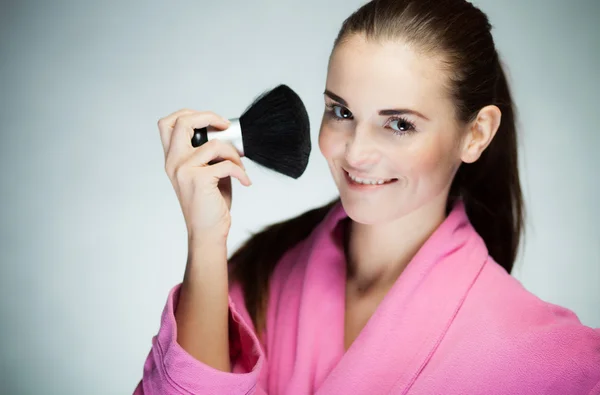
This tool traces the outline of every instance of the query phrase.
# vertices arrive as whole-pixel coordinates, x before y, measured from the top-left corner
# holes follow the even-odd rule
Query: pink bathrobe
[[[160,327],[144,366],[142,378],[134,394],[288,394],[348,395],[361,394],[431,394],[438,395],[553,394],[557,395],[600,394],[600,330],[584,326],[570,310],[543,301],[529,292],[490,257],[483,241],[469,222],[462,202],[458,202],[445,220],[424,244],[390,290],[349,349],[344,351],[345,262],[338,222],[347,216],[339,201],[308,238],[287,252],[278,263],[271,281],[266,330],[262,340],[257,338],[246,309],[240,287],[236,284],[231,287],[229,300],[232,373],[219,371],[193,358],[176,343],[176,322],[174,316],[180,285],[175,286],[169,294]]]

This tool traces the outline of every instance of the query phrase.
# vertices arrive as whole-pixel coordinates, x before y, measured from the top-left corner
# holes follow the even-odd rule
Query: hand
[[[240,157],[234,146],[229,142],[213,139],[195,149],[191,143],[195,128],[202,128],[209,125],[219,130],[227,129],[229,121],[213,112],[182,109],[158,120],[158,126],[165,155],[165,169],[174,188],[181,206],[190,239],[201,237],[227,238],[231,222],[230,210],[232,202],[231,176],[235,177],[245,186],[252,185]]]

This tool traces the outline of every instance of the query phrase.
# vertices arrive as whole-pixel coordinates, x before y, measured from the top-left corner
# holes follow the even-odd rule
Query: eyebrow
[[[418,116],[428,121],[430,119],[419,112],[414,110],[408,109],[386,109],[379,111],[379,115],[386,116],[393,115],[397,115],[410,114]],[[349,107],[347,103],[344,99],[330,91],[326,89],[323,94],[328,96],[332,99],[347,107]]]

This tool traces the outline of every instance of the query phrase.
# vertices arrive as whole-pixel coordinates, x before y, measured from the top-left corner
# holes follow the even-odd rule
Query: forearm
[[[183,282],[181,288],[179,301],[175,313],[177,328],[177,341],[181,346],[185,350],[196,359],[216,369],[227,372],[231,371],[229,352],[228,327],[228,289],[226,240],[212,240],[205,238],[198,242],[190,240],[188,251],[188,259]]]

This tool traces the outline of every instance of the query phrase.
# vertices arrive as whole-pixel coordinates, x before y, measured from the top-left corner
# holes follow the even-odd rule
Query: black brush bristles
[[[287,86],[283,84],[262,94],[249,106],[240,118],[244,151],[244,155],[253,161],[265,167],[296,179],[302,175],[307,166],[311,150],[310,127],[308,115],[304,105],[299,96]]]

